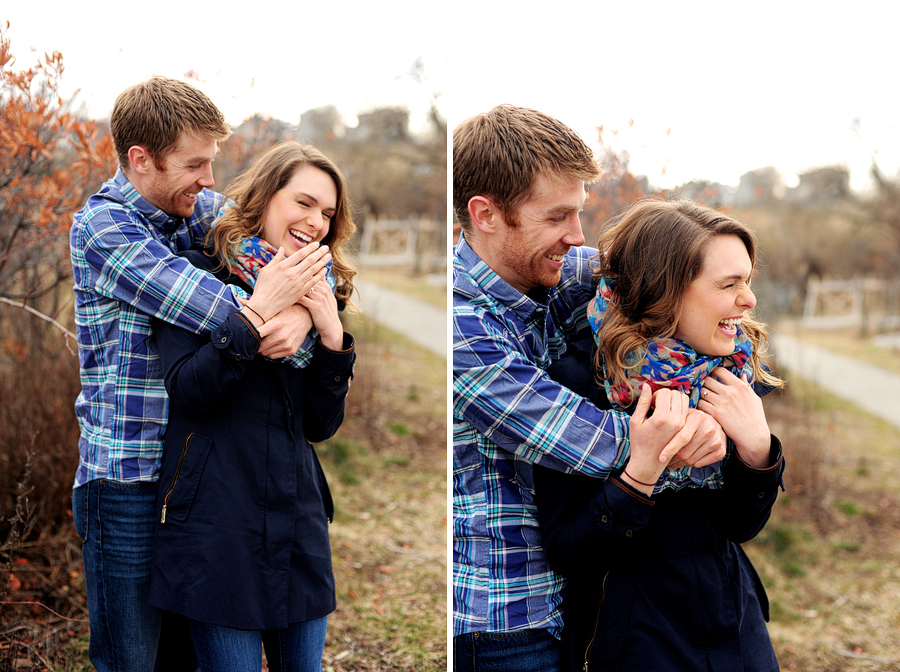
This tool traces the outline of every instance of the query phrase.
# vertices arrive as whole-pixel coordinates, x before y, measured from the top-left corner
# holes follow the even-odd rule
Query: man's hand
[[[687,422],[684,431],[693,431],[691,438],[674,456],[669,464],[669,468],[679,468],[684,466],[701,467],[712,464],[724,458],[726,451],[726,436],[724,430],[714,418],[703,411],[692,409],[688,415],[689,428]]]
[[[631,453],[624,475],[634,487],[649,494],[673,454],[688,442],[693,434],[693,430],[684,431],[689,407],[687,395],[664,388],[652,394],[649,385],[645,383],[642,387],[638,402],[629,422]],[[652,402],[654,412],[648,416]]]
[[[295,354],[302,344],[313,324],[312,318],[308,310],[299,305],[291,305],[266,322],[259,330],[262,340],[259,351],[261,355],[276,359],[287,357]]]

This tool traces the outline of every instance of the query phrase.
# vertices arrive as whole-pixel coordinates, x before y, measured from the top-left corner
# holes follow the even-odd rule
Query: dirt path
[[[900,376],[873,366],[806,343],[797,338],[783,335],[772,336],[772,352],[775,356],[777,367],[782,367],[791,373],[811,381],[835,395],[886,421],[896,427],[900,428]]]
[[[355,283],[359,290],[360,304],[364,315],[371,317],[377,322],[442,357],[447,358],[448,330],[447,311],[387,289],[370,282],[356,279]]]

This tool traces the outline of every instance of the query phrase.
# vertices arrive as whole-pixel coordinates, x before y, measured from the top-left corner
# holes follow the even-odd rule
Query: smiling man
[[[562,578],[551,570],[542,549],[535,504],[532,470],[535,463],[603,478],[624,464],[629,450],[629,423],[626,414],[602,410],[547,376],[548,366],[563,356],[569,344],[590,334],[585,308],[597,289],[588,259],[597,251],[585,247],[579,214],[585,201],[585,186],[602,174],[590,148],[569,128],[546,114],[505,104],[462,122],[453,133],[453,207],[463,230],[453,259],[453,576],[454,671],[540,670],[544,672],[562,669]],[[633,430],[630,442],[657,442],[670,454],[680,448],[696,467],[722,458],[725,448],[723,433],[711,434],[707,425]]]
[[[109,122],[120,165],[114,177],[75,215],[70,235],[75,297],[75,316],[82,388],[74,406],[80,427],[79,462],[73,492],[73,515],[82,542],[91,631],[89,657],[99,671],[165,670],[196,669],[189,644],[186,651],[163,633],[164,615],[148,604],[150,558],[155,522],[155,501],[168,403],[151,322],[154,317],[206,335],[242,307],[231,288],[175,255],[202,241],[225,198],[213,190],[212,164],[219,145],[231,132],[222,114],[202,92],[180,81],[157,77],[126,89],[117,99]],[[291,362],[302,367],[314,343],[308,335],[312,322],[305,310],[293,307],[268,320],[259,332],[264,341],[260,353],[273,357],[292,357]]]

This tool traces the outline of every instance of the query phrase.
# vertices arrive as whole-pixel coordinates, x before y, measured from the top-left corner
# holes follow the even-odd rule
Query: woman
[[[155,325],[170,407],[160,478],[159,511],[151,583],[151,604],[187,616],[202,670],[260,670],[263,641],[270,670],[320,670],[328,614],[336,608],[328,530],[334,509],[326,480],[310,442],[328,439],[340,425],[355,356],[352,336],[343,332],[336,301],[346,301],[353,291],[353,271],[341,256],[341,246],[354,231],[344,180],[336,166],[314,148],[287,142],[270,150],[228,188],[230,201],[209,233],[206,249],[189,251],[190,262],[250,291],[251,299],[207,339],[160,322]],[[319,339],[310,362],[275,361],[259,355],[259,326],[295,302],[308,314]],[[286,263],[297,276],[296,293],[269,291],[268,275],[285,270]],[[326,280],[325,265],[330,259],[335,281],[334,292]],[[312,264],[323,246],[331,252]]]
[[[538,468],[534,476],[543,544],[552,567],[566,577],[565,632],[574,670],[778,670],[766,627],[768,604],[762,584],[739,544],[753,538],[767,522],[784,469],[779,440],[770,434],[761,401],[750,382],[755,381],[769,388],[784,384],[763,366],[764,327],[749,316],[757,301],[749,286],[755,263],[755,240],[749,228],[715,211],[689,202],[644,201],[633,207],[599,239],[599,290],[588,311],[597,342],[593,365],[600,384],[579,373],[570,359],[553,374],[604,407],[616,406],[632,412],[631,425],[702,411],[714,416],[730,439],[727,459],[701,474],[667,472],[659,452],[635,448],[625,468],[605,481]]]

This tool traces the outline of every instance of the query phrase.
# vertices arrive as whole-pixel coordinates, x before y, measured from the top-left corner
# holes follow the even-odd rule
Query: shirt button
[[[608,522],[608,516],[606,515],[602,515],[601,520],[601,522],[605,524],[606,523]]]
[[[766,493],[764,492],[759,492],[757,496],[757,497],[761,499],[764,498]]]
[[[340,376],[336,376],[334,379],[335,382],[339,382],[341,379],[341,377]]]
[[[220,343],[224,344],[227,343],[227,339],[228,340],[226,336],[224,336],[220,338]]]
[[[242,359],[241,355],[239,354],[238,353],[235,357],[236,362],[237,361],[241,361]]]
[[[628,530],[624,533],[627,538],[631,538],[633,536],[633,532],[632,530]]]

